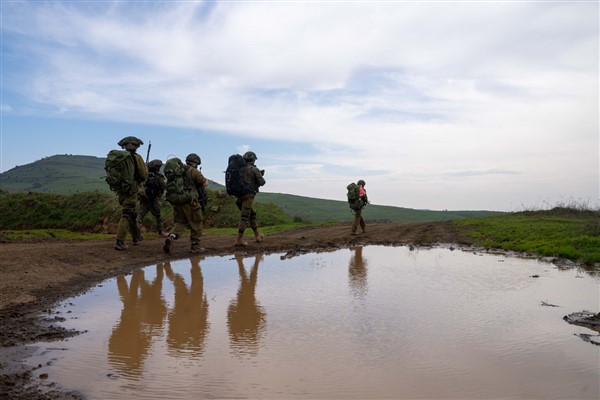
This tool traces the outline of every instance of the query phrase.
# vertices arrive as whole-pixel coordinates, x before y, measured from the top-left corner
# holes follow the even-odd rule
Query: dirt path
[[[188,239],[184,238],[174,243],[171,254],[165,254],[162,249],[164,239],[145,240],[125,251],[117,251],[113,249],[114,240],[90,241],[48,240],[25,243],[0,243],[0,340],[2,355],[0,362],[0,398],[15,399],[66,399],[81,398],[75,393],[65,393],[55,388],[49,392],[33,383],[34,368],[26,367],[19,361],[22,354],[21,345],[43,341],[64,339],[74,334],[55,324],[59,321],[48,312],[56,303],[91,289],[103,280],[122,274],[128,274],[136,268],[164,261],[190,257]],[[390,223],[368,224],[366,234],[350,235],[350,224],[345,224],[328,227],[306,228],[269,236],[261,243],[252,242],[245,248],[234,247],[235,238],[231,236],[204,236],[201,243],[206,255],[228,255],[240,251],[247,253],[281,253],[288,257],[308,252],[329,251],[357,245],[400,245],[429,246],[437,244],[467,244],[449,221],[433,223]]]

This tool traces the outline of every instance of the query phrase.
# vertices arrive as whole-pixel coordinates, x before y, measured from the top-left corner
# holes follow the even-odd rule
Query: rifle
[[[149,140],[149,143],[147,151],[146,160],[146,164],[150,163],[149,162],[149,158],[151,147],[151,143]]]

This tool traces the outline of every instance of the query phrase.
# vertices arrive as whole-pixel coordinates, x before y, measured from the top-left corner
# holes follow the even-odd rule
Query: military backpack
[[[198,199],[198,192],[193,184],[191,174],[192,172],[190,167],[186,165],[178,158],[171,158],[166,162],[164,172],[167,179],[167,183],[165,188],[166,194],[166,200],[173,205],[180,205],[192,203],[193,201]]]
[[[347,187],[347,200],[350,208],[355,209],[361,208],[360,207],[361,203],[359,193],[359,188],[357,184],[355,183],[350,183]]]
[[[137,183],[135,179],[135,162],[133,154],[125,150],[111,150],[108,154],[105,163],[105,168],[106,174],[105,179],[111,190],[122,195],[128,195],[134,193],[137,188]]]
[[[229,157],[228,164],[225,174],[225,184],[227,193],[232,196],[242,196],[248,194],[254,193],[249,184],[244,181],[244,171],[247,164],[242,155],[234,154]]]
[[[164,192],[164,178],[157,172],[149,172],[145,185],[145,193],[147,198],[150,199],[160,198]]]

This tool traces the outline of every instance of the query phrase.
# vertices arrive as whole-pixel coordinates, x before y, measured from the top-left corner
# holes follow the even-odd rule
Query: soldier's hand
[[[264,176],[265,172],[264,168],[263,170],[260,170],[261,175]]]

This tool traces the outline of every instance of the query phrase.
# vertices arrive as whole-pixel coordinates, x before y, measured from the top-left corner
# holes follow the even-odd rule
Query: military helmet
[[[359,180],[357,183],[357,185],[361,186],[365,186],[366,184],[364,180]]]
[[[248,161],[249,162],[253,162],[257,160],[257,157],[255,153],[251,151],[247,151],[243,156],[244,160]]]
[[[132,136],[127,136],[119,141],[118,144],[119,146],[124,147],[128,144],[133,144],[136,148],[144,144],[142,140],[136,137]]]
[[[149,170],[154,172],[159,171],[163,164],[162,160],[156,159],[151,161],[147,164]]]
[[[201,163],[201,159],[199,155],[195,153],[190,153],[186,158],[186,163],[191,162],[196,163],[194,164],[200,165]]]

